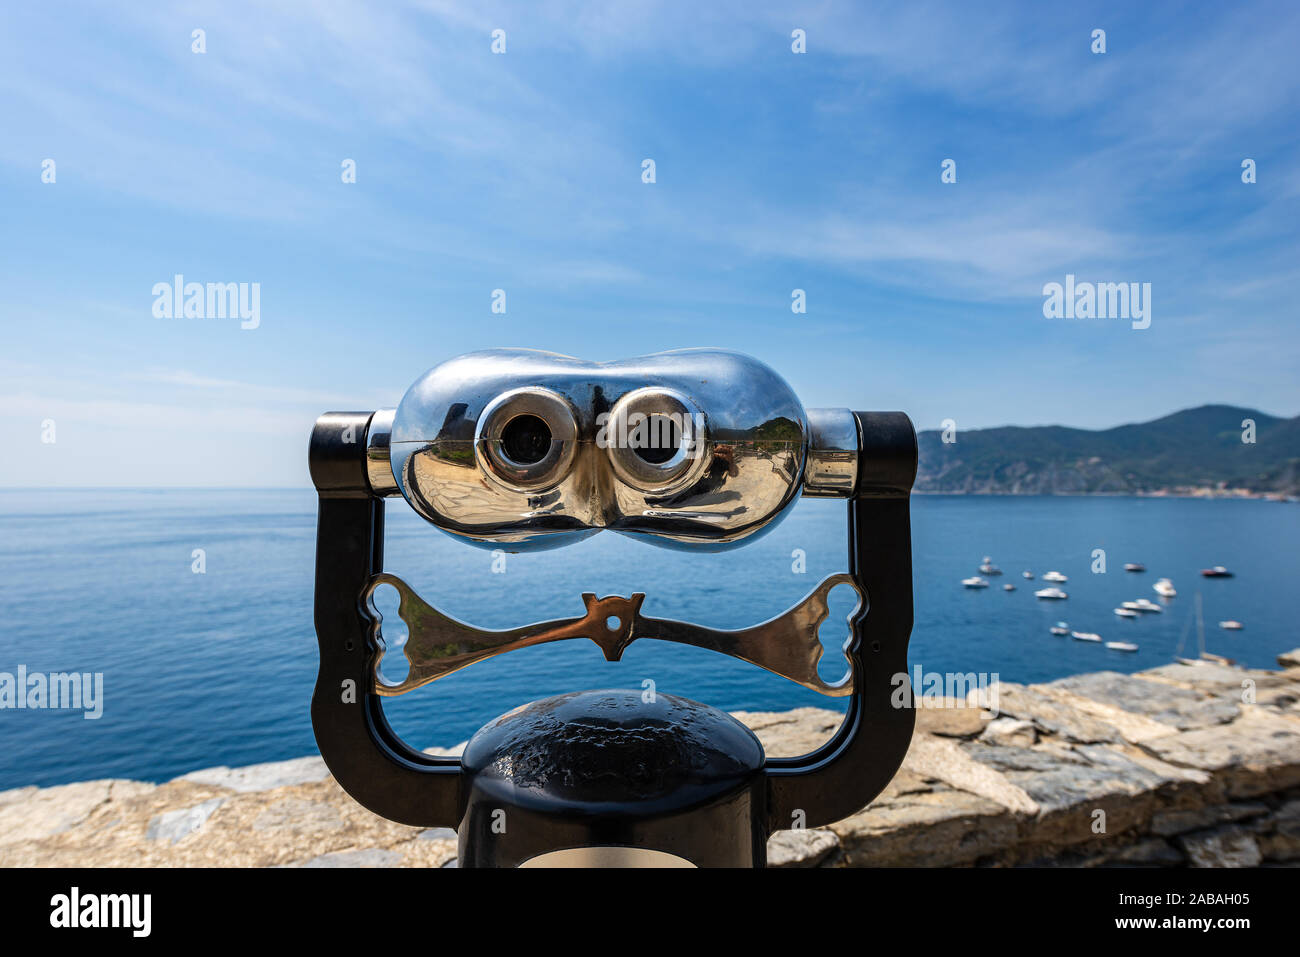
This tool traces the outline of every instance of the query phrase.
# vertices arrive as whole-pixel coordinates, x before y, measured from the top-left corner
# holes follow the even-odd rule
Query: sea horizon
[[[11,611],[0,671],[103,673],[103,716],[92,721],[70,712],[14,711],[4,714],[13,745],[0,764],[0,788],[110,777],[164,780],[204,766],[255,764],[314,752],[308,709],[318,666],[312,611],[317,496],[309,489],[154,489],[6,489],[0,500],[0,594]],[[1289,584],[1300,570],[1300,511],[1269,511],[1232,497],[1201,504],[1174,497],[930,494],[913,499],[915,624],[908,667],[1032,683],[1092,671],[1136,671],[1172,661],[1198,589],[1204,593],[1207,647],[1252,667],[1273,667],[1273,656],[1295,646],[1296,597]],[[645,594],[648,613],[720,628],[745,627],[779,614],[847,563],[844,502],[804,499],[769,535],[725,556],[696,556],[661,549],[615,534],[602,534],[558,552],[507,556],[504,573],[493,572],[493,555],[435,531],[396,498],[387,509],[387,567],[443,612],[485,628],[505,628],[577,613],[580,593]],[[396,731],[417,747],[455,745],[491,718],[529,700],[582,687],[640,687],[643,682],[729,710],[781,710],[810,706],[842,711],[844,699],[826,698],[754,667],[698,649],[642,640],[612,665],[587,641],[571,641],[518,651],[481,663],[384,705]],[[831,615],[823,629],[823,677],[833,679],[853,595],[832,592]],[[1161,613],[1126,622],[1112,614],[1122,601],[1154,596],[1152,583],[1172,576],[1181,594]],[[1051,636],[1047,628],[1056,621],[1140,646],[1130,654]],[[1032,597],[1044,571],[1066,573],[1069,600],[1049,603]],[[1006,572],[984,591],[961,587],[987,554]],[[386,640],[394,644],[403,633],[391,597],[380,594]],[[1237,573],[1230,581],[1201,580],[1198,569],[1224,563]],[[1232,617],[1246,624],[1241,632],[1221,632],[1216,623]],[[1130,560],[1147,564],[1144,576],[1122,571]],[[1105,552],[1106,572],[1093,574],[1097,548]]]

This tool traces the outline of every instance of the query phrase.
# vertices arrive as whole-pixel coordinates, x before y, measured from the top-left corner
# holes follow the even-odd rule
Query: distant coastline
[[[1037,495],[1107,494],[1148,497],[1255,498],[1290,501],[1300,497],[1300,417],[1281,418],[1248,408],[1209,404],[1147,422],[1094,431],[1060,426],[1012,427],[958,431],[951,419],[945,429],[922,431],[918,436],[919,463],[915,490],[925,493]]]
[[[995,497],[1047,497],[1150,498],[1202,499],[1211,500],[1241,500],[1300,503],[1300,496],[1274,492],[1264,492],[1245,489],[1222,489],[1203,487],[1199,488],[1180,488],[1143,491],[1020,491],[980,489],[971,491],[960,490],[916,488],[912,494],[932,496]]]

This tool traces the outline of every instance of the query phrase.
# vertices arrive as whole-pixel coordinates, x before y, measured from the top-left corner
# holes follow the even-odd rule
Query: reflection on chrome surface
[[[856,433],[847,410],[805,410],[784,379],[759,361],[733,352],[701,349],[669,352],[601,364],[537,350],[497,350],[467,354],[440,364],[420,378],[400,401],[387,436],[378,412],[367,441],[373,458],[388,454],[395,486],[418,513],[439,528],[469,541],[515,551],[557,547],[609,528],[667,546],[724,548],[740,544],[776,524],[800,494],[848,495],[856,473]],[[394,486],[385,476],[371,480],[382,495]]]

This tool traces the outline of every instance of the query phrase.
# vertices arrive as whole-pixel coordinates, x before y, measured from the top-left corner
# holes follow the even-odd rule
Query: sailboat
[[[1175,660],[1186,665],[1201,665],[1212,663],[1227,666],[1235,666],[1235,661],[1229,658],[1206,651],[1204,622],[1203,618],[1201,593],[1198,591],[1195,596],[1194,611],[1193,615],[1189,617],[1180,637],[1175,653]],[[1190,630],[1190,625],[1194,619],[1197,627],[1197,642],[1198,658],[1188,658],[1183,656],[1184,646]]]

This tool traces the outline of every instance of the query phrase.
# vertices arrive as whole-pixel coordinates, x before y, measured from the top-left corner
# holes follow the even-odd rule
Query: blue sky
[[[393,406],[416,375],[445,358],[479,348],[520,345],[604,360],[693,345],[732,347],[762,358],[788,378],[806,404],[905,409],[920,428],[1056,423],[1101,428],[1208,402],[1230,402],[1289,416],[1300,412],[1300,56],[1298,4],[818,4],[284,3],[6,5],[0,16],[0,278],[1,485],[306,485],[305,442],[314,416],[325,409]],[[1152,283],[1152,324],[1044,318],[1042,286],[1070,273],[1082,280]],[[246,331],[233,319],[155,318],[151,288],[180,272],[190,281],[260,283],[260,326]],[[806,289],[808,313],[790,312],[792,289]],[[1241,183],[1242,159],[1256,160],[1258,182]],[[806,30],[807,54],[791,53],[793,29]],[[495,288],[507,293],[506,315],[489,311]],[[492,30],[506,30],[506,54],[491,53]],[[357,183],[341,182],[341,161],[356,160]],[[942,161],[956,160],[957,183],[940,182]],[[1095,28],[1106,30],[1106,53],[1089,51]],[[656,183],[640,181],[644,158],[656,161]],[[193,29],[206,31],[206,53],[191,52]],[[56,182],[42,183],[42,160],[56,160]],[[55,421],[56,442],[41,443],[44,420]]]

